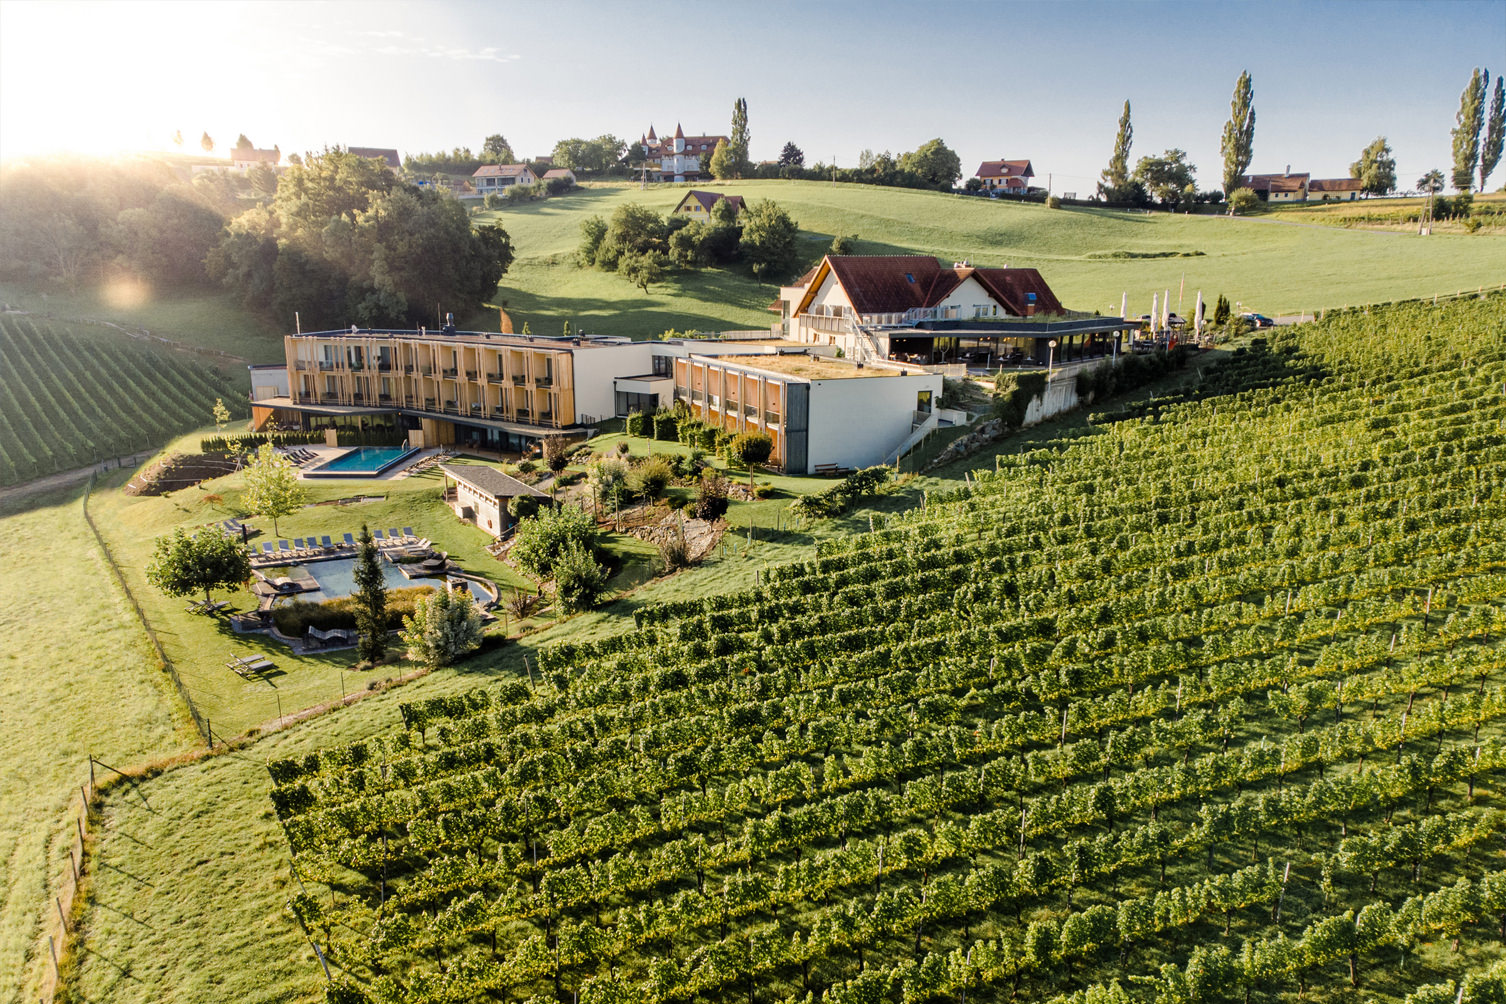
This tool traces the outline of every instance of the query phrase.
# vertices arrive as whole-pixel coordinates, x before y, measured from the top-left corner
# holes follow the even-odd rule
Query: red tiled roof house
[[[1035,174],[1029,160],[1008,160],[986,161],[981,164],[975,176],[982,181],[983,189],[989,191],[1004,191],[1021,194],[1029,190],[1029,181]]]

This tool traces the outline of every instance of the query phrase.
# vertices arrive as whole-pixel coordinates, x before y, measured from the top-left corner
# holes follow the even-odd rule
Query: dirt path
[[[128,466],[134,466],[152,454],[148,453],[140,453],[129,457],[121,458],[119,463],[112,459],[99,463],[61,472],[5,488],[0,488],[0,503],[86,482],[92,473]]]

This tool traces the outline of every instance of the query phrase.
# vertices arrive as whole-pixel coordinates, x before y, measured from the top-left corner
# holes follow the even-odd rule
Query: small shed
[[[516,522],[507,510],[512,498],[522,496],[533,497],[541,504],[548,504],[551,499],[548,495],[494,468],[485,466],[441,464],[440,468],[444,478],[444,500],[457,516],[498,537]]]

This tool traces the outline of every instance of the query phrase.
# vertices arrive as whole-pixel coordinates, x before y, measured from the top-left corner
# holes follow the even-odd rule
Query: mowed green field
[[[29,500],[24,510],[0,502],[0,743],[0,973],[0,1000],[31,1000],[49,962],[43,923],[56,920],[49,905],[69,869],[68,850],[80,804],[79,785],[89,780],[89,755],[123,768],[180,749],[190,741],[190,729],[164,675],[157,671],[144,633],[113,582],[83,517],[81,487]]]
[[[1245,308],[1273,315],[1440,294],[1506,281],[1506,234],[1430,236],[1294,224],[1268,217],[1254,219],[1042,207],[940,193],[809,182],[757,181],[697,186],[753,199],[769,198],[784,207],[801,226],[804,257],[814,262],[837,234],[857,235],[859,254],[919,253],[979,265],[1037,267],[1069,308],[1116,314],[1127,292],[1131,314],[1149,313],[1152,296],[1170,289],[1189,313],[1199,288],[1207,301],[1222,293]],[[557,334],[566,320],[593,332],[648,337],[666,330],[767,329],[777,316],[767,309],[778,291],[737,271],[711,270],[677,276],[645,293],[616,275],[578,268],[574,259],[581,221],[632,201],[667,213],[682,197],[688,186],[603,186],[477,216],[478,222],[499,221],[512,238],[517,258],[498,292],[519,331],[526,321],[536,334]],[[495,324],[496,316],[482,314],[475,323]],[[1188,257],[1123,257],[1169,253]]]

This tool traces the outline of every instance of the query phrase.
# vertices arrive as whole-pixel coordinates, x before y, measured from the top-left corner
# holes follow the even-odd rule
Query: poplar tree
[[[359,538],[359,552],[353,572],[357,592],[355,602],[355,617],[358,634],[357,649],[359,658],[365,662],[376,663],[384,656],[387,646],[386,589],[384,577],[379,565],[378,550],[367,526],[363,522]]]
[[[1489,80],[1488,70],[1483,72],[1476,67],[1469,83],[1461,94],[1460,108],[1456,116],[1456,127],[1452,130],[1453,144],[1453,167],[1451,177],[1452,186],[1459,192],[1470,192],[1473,187],[1473,176],[1480,152],[1480,135],[1484,121],[1484,106]]]
[[[735,101],[732,120],[730,141],[728,145],[728,151],[732,158],[733,177],[740,178],[749,166],[749,136],[746,99],[740,97]]]
[[[1120,119],[1113,153],[1107,168],[1102,173],[1102,179],[1098,185],[1098,192],[1101,197],[1109,201],[1120,201],[1124,198],[1129,182],[1129,171],[1128,160],[1132,142],[1131,108],[1130,101],[1126,99]]]
[[[1253,88],[1250,74],[1244,70],[1237,82],[1231,102],[1231,117],[1224,127],[1221,145],[1221,151],[1224,159],[1223,182],[1226,195],[1236,187],[1251,163],[1253,151],[1253,138],[1256,116],[1253,106]]]
[[[1503,151],[1503,141],[1506,141],[1506,90],[1503,90],[1503,75],[1497,75],[1496,82],[1490,108],[1485,120],[1485,133],[1480,153],[1479,172],[1481,193],[1486,190],[1487,179],[1501,159]]]

